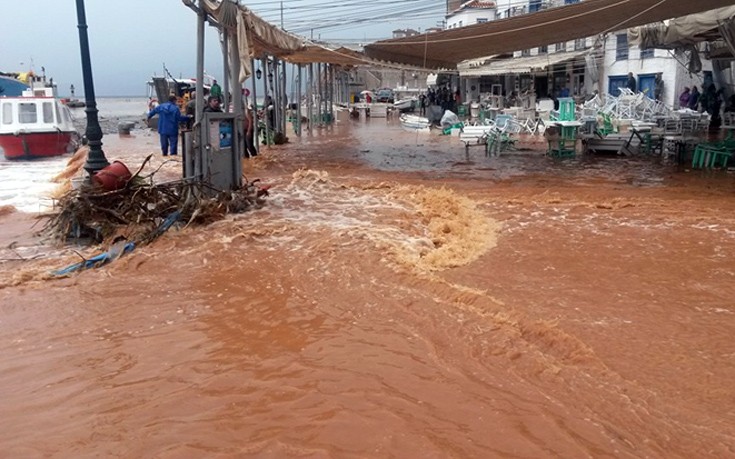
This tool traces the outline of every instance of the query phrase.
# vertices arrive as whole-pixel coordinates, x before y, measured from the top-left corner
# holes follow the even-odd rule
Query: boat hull
[[[430,130],[430,121],[426,118],[417,116],[409,115],[401,115],[400,120],[401,124],[404,130],[414,132],[418,131],[428,133]]]
[[[410,111],[414,110],[416,104],[416,100],[414,99],[401,99],[403,100],[396,101],[393,105],[394,109],[396,109],[400,111]]]
[[[69,132],[55,131],[53,132],[37,132],[4,134],[0,134],[0,146],[6,159],[28,159],[58,156],[68,153],[74,150],[78,136],[76,132]]]

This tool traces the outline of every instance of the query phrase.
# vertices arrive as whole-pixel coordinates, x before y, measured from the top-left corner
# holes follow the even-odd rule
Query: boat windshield
[[[53,124],[54,122],[53,106],[52,102],[43,102],[43,108],[42,106],[43,116],[43,122],[47,124]]]
[[[2,104],[2,123],[8,125],[8,124],[12,124],[13,119],[12,112],[12,104],[7,102]]]
[[[24,124],[32,124],[37,122],[37,111],[35,103],[18,103],[19,111],[19,123]]]

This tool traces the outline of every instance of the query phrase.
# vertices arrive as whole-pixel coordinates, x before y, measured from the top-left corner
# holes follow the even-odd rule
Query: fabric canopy
[[[732,0],[587,0],[582,2],[500,20],[411,37],[381,41],[365,46],[365,55],[376,59],[422,66],[430,68],[454,68],[461,61],[489,55],[510,52],[587,37],[732,5]]]
[[[460,69],[459,76],[466,77],[489,76],[495,75],[514,74],[526,74],[541,70],[545,70],[550,66],[570,61],[579,58],[589,51],[586,50],[569,52],[560,52],[527,57],[500,59],[493,60],[486,64],[481,66],[464,70]]]
[[[219,25],[230,32],[236,31],[240,61],[239,79],[241,83],[252,74],[251,59],[263,56],[267,54],[277,56],[287,55],[304,48],[304,41],[299,37],[282,30],[264,20],[245,7],[228,0],[219,1],[213,0],[203,0],[202,5],[206,13],[215,19]]]
[[[252,74],[251,57],[256,59],[268,56],[273,56],[293,64],[322,63],[345,66],[364,65],[407,68],[406,64],[401,66],[371,59],[359,52],[343,47],[331,49],[285,31],[265,21],[246,7],[231,0],[205,0],[201,3],[206,13],[219,26],[237,38],[240,66],[239,79],[242,83]]]
[[[645,48],[660,48],[673,49],[687,46],[703,41],[720,38],[718,29],[720,25],[735,18],[735,5],[723,8],[686,16],[663,23],[653,24],[637,28],[633,28],[628,31],[629,42]]]

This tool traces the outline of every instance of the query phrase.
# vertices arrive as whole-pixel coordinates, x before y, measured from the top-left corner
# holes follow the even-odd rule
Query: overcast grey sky
[[[196,15],[179,0],[127,0],[123,2],[104,0],[85,0],[95,91],[98,96],[146,96],[146,82],[154,73],[161,76],[164,62],[174,76],[193,77],[195,73]],[[0,18],[0,27],[4,38],[0,44],[0,71],[27,71],[32,67],[37,73],[45,66],[47,75],[54,78],[61,95],[68,95],[71,83],[77,90],[76,95],[81,97],[83,90],[75,0],[23,0],[10,9],[8,4]],[[284,0],[284,24],[287,29],[298,30],[300,35],[309,36],[314,26],[314,38],[372,39],[389,37],[391,30],[404,27],[423,28],[432,27],[443,18],[440,12],[445,0],[374,0],[370,2],[351,0],[336,3],[325,0]],[[222,78],[222,61],[217,31],[207,26],[205,70],[216,78]],[[280,0],[254,0],[244,3],[269,20],[280,23]],[[396,11],[404,8],[410,11],[403,17],[397,17]],[[430,10],[426,10],[426,2],[432,5]]]

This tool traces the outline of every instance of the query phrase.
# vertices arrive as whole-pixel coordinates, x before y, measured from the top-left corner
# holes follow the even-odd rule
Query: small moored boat
[[[80,138],[73,124],[69,108],[54,96],[53,88],[26,89],[20,97],[0,97],[0,148],[6,159],[26,159],[56,156],[74,151]]]
[[[400,117],[400,121],[403,128],[404,129],[412,132],[419,131],[428,133],[430,130],[430,122],[428,118],[421,117],[416,115],[402,114]]]
[[[416,97],[414,97],[398,100],[392,106],[402,112],[405,111],[411,111],[415,109],[418,103]]]

